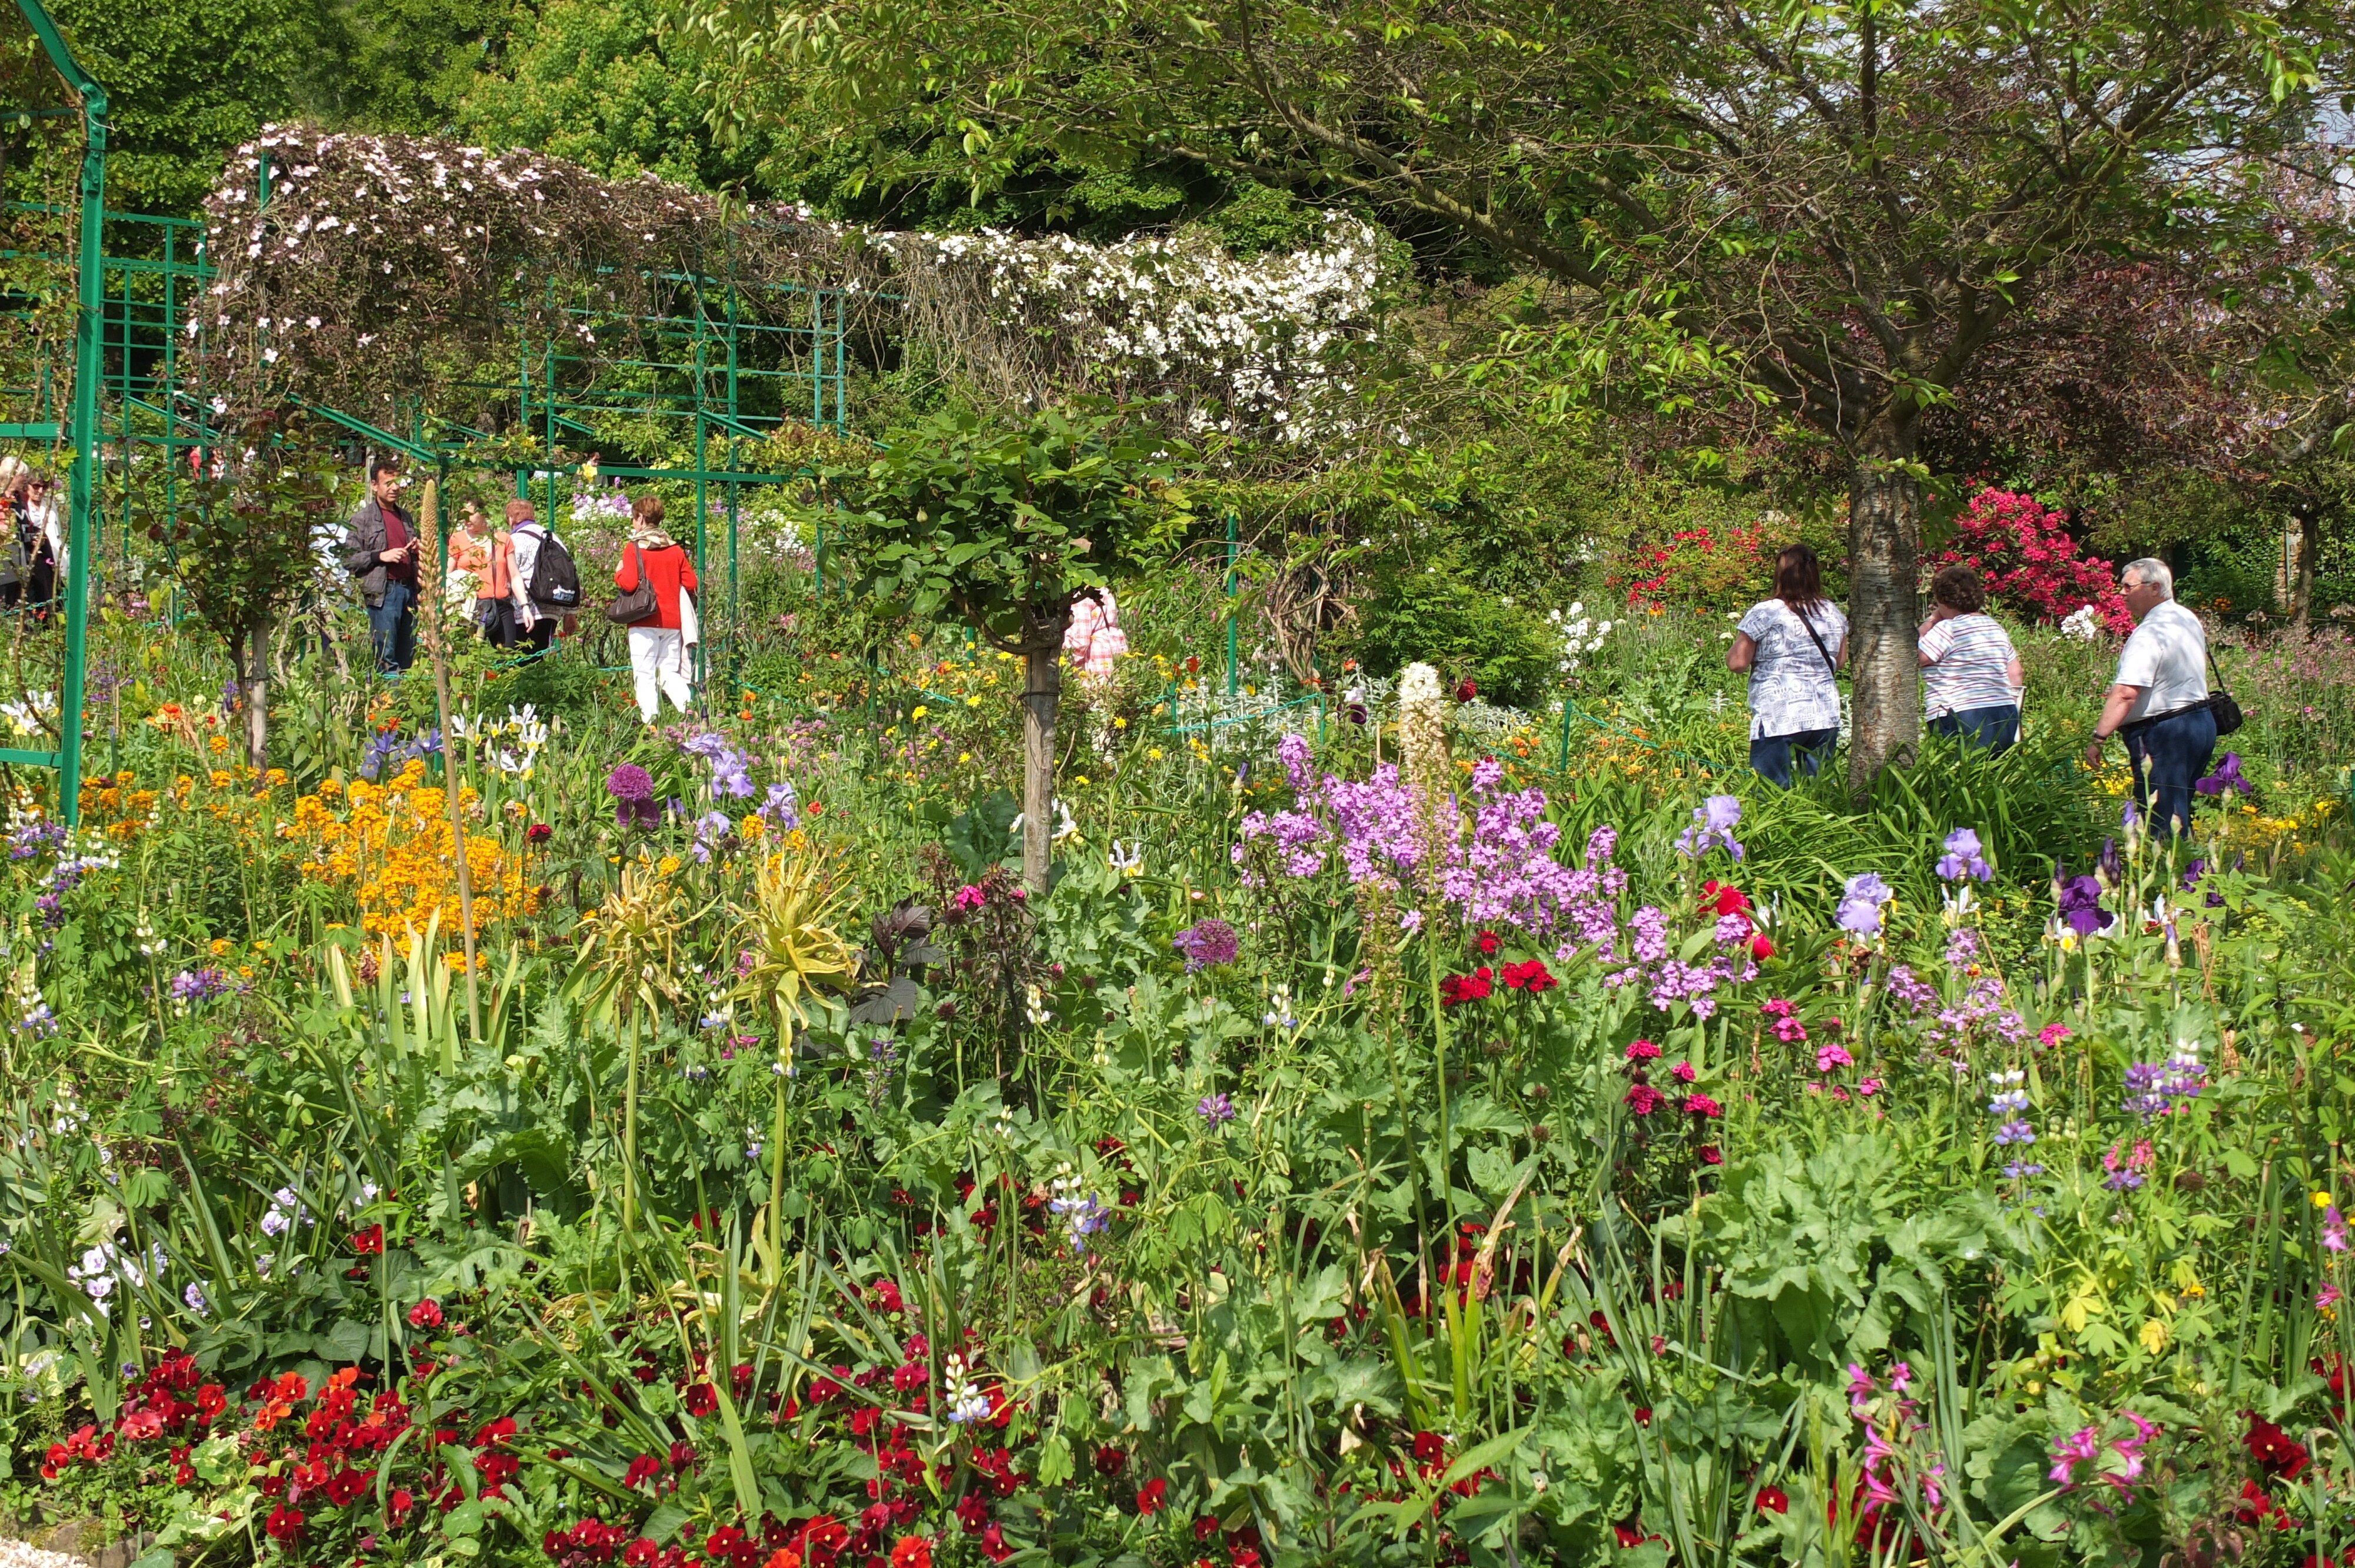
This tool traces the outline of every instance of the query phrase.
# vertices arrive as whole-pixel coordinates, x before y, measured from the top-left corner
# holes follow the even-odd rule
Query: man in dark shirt
[[[357,581],[368,608],[378,669],[389,673],[407,670],[414,659],[414,615],[419,584],[418,552],[413,527],[396,499],[404,481],[398,461],[381,457],[370,464],[369,496],[351,516],[343,547],[343,564]]]

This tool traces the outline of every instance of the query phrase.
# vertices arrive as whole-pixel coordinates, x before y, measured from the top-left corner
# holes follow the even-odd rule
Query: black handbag
[[[641,554],[638,558],[640,584],[634,588],[618,593],[606,608],[604,613],[610,622],[627,627],[654,618],[657,612],[655,596]],[[632,545],[628,549],[636,553],[637,546]]]
[[[2216,689],[2206,700],[2213,716],[2217,734],[2221,737],[2230,736],[2243,726],[2244,717],[2242,708],[2223,684],[2220,670],[2213,660],[2211,652],[2207,656],[2209,667],[2216,676]]]

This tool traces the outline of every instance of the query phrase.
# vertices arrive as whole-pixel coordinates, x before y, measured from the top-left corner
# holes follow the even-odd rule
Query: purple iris
[[[2211,774],[2195,781],[2193,787],[2197,793],[2213,798],[2236,790],[2245,796],[2254,797],[2254,785],[2243,775],[2237,753],[2227,752],[2221,762]]]
[[[1867,872],[1850,878],[1846,885],[1836,916],[1836,922],[1842,928],[1860,938],[1871,938],[1879,933],[1882,921],[1884,906],[1893,895],[1893,892],[1878,874]]]
[[[2089,937],[2115,923],[2115,916],[2101,907],[2102,885],[2094,876],[2081,875],[2073,878],[2056,879],[2056,902],[2061,919],[2081,937]]]
[[[1945,853],[1935,865],[1936,874],[1948,882],[1974,878],[1984,882],[1993,880],[1992,866],[1983,857],[1981,841],[1974,830],[1958,827],[1944,840]]]
[[[1703,804],[1693,810],[1693,825],[1685,830],[1677,842],[1679,852],[1697,860],[1713,846],[1722,846],[1736,863],[1744,859],[1744,846],[1732,836],[1732,831],[1741,821],[1743,808],[1738,797],[1726,795],[1706,797]]]

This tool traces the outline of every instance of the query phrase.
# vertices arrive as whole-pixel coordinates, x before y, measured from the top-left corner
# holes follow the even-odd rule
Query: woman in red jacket
[[[634,502],[630,536],[614,576],[615,586],[625,593],[638,589],[642,580],[651,587],[655,603],[653,615],[628,627],[628,639],[637,701],[645,722],[651,726],[658,716],[661,694],[667,694],[677,709],[687,712],[693,699],[687,649],[682,634],[682,599],[698,589],[698,580],[688,554],[663,531],[664,503],[658,496],[646,495]]]

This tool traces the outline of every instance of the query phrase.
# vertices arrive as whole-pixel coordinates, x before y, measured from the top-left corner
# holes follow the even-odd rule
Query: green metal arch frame
[[[59,78],[79,100],[85,143],[77,191],[78,242],[74,378],[68,428],[75,453],[69,483],[68,566],[65,665],[59,699],[59,748],[49,752],[0,747],[0,762],[55,768],[59,774],[58,816],[69,827],[78,824],[82,762],[82,705],[85,687],[91,514],[95,492],[103,295],[102,252],[109,101],[106,90],[78,63],[42,0],[15,0]],[[25,426],[7,432],[27,436],[54,436],[55,430]]]

